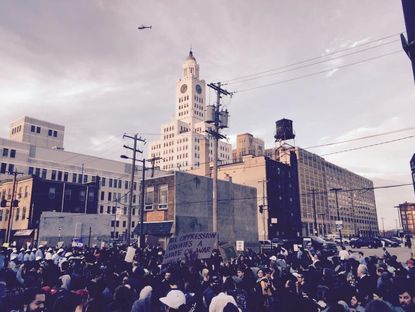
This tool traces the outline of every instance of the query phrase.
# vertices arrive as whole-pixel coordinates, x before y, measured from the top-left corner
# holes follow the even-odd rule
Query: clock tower
[[[205,81],[199,78],[199,66],[191,49],[183,65],[182,77],[176,82],[175,118],[169,122],[161,125],[161,138],[150,143],[148,152],[150,158],[156,157],[160,159],[154,164],[162,170],[187,170],[198,168],[201,164],[202,160],[202,156],[206,158],[206,154],[202,155],[201,142],[207,138],[209,146],[208,154],[209,162],[213,160],[213,154],[211,138],[206,136],[206,132],[212,125],[205,122],[206,98],[206,85]],[[219,153],[218,158],[223,163],[227,163],[231,161],[232,157],[232,146],[226,142],[221,140],[218,142],[219,148]]]
[[[205,101],[205,91],[206,85],[205,81],[199,79],[199,66],[191,50],[183,65],[183,76],[178,81],[176,87],[176,112],[175,116],[177,120],[180,120],[191,125],[204,121]]]

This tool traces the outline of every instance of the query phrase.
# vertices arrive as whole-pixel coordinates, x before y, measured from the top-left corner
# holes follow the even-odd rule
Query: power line
[[[398,36],[400,36],[401,32],[393,34],[387,36],[366,42],[354,47],[351,47],[342,49],[328,53],[327,54],[302,60],[297,62],[286,65],[255,73],[237,77],[232,79],[226,80],[224,82],[225,84],[230,82],[233,81],[249,77],[256,75],[259,75],[282,69],[293,66],[302,64],[330,56],[347,51],[356,49],[361,47],[364,46],[387,39]]]
[[[362,149],[376,146],[386,144],[395,142],[415,137],[415,135],[411,135],[411,136],[404,137],[392,140],[390,140],[373,144],[362,146],[354,148],[347,149],[329,153],[323,154],[319,156],[326,156],[336,154],[353,151]]]
[[[248,81],[250,81],[277,75],[305,68],[324,63],[333,61],[334,60],[343,58],[347,56],[353,55],[367,51],[373,49],[393,43],[401,41],[398,39],[386,43],[380,44],[376,46],[370,47],[349,53],[345,54],[325,60],[323,60],[299,66],[296,67],[283,70],[255,76],[243,79],[239,79],[235,81],[226,84],[229,84],[227,85],[242,83]]]
[[[303,149],[310,149],[324,147],[331,146],[339,144],[347,143],[365,139],[377,137],[392,134],[407,131],[415,129],[415,127],[409,127],[407,128],[399,129],[381,133],[356,138],[352,139],[323,144],[306,147]]]
[[[412,183],[407,183],[405,184],[387,185],[383,186],[373,187],[368,187],[352,189],[344,189],[337,191],[340,192],[363,191],[382,189],[395,188],[408,186],[412,186]],[[228,198],[218,199],[219,202],[229,202],[245,200],[253,200],[262,199],[262,196],[246,196],[248,197],[234,198]],[[211,200],[201,200],[199,201],[190,201],[176,202],[176,206],[178,205],[201,204],[211,203],[213,201]],[[330,192],[331,191],[322,191],[320,192],[315,192],[316,196],[318,194],[326,194]],[[300,196],[307,196],[313,194],[311,193],[300,193]],[[254,188],[256,187],[251,187]]]
[[[239,90],[233,91],[232,94],[250,91],[263,88],[281,84],[289,82],[306,78],[329,72],[333,70],[340,69],[355,65],[361,64],[378,59],[395,54],[403,51],[399,50],[396,50],[391,52],[379,55],[374,57],[363,59],[363,60],[347,64],[338,66],[312,73],[284,80],[277,81],[272,83],[261,85],[255,87]]]

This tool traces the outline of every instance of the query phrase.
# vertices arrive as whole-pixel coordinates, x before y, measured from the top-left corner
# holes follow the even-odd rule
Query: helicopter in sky
[[[139,30],[150,29],[152,28],[151,24],[150,26],[146,26],[142,24],[142,25],[138,27]]]

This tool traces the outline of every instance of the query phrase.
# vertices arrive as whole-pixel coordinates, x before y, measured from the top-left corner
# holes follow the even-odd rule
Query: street
[[[397,247],[395,248],[387,248],[388,252],[392,255],[396,255],[398,257],[398,261],[402,262],[406,262],[411,256],[411,254],[412,250],[406,247]],[[364,256],[379,256],[377,257],[383,256],[383,250],[382,248],[370,249],[366,247],[351,249],[350,246],[346,246],[347,251],[348,250],[352,249],[351,250],[357,253],[357,252],[362,251],[364,254]]]

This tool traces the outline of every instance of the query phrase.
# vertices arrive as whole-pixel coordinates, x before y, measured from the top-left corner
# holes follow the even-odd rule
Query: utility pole
[[[351,191],[351,204],[353,216],[353,220],[354,230],[355,236],[358,236],[357,232],[356,221],[355,211],[354,202],[354,193],[355,192]]]
[[[140,235],[139,240],[140,244],[140,248],[144,248],[145,243],[144,232],[144,204],[145,199],[144,195],[145,191],[145,169],[146,171],[145,164],[146,159],[143,159],[142,162],[142,176],[141,191],[140,216]]]
[[[385,232],[384,221],[384,217],[381,217],[382,221],[383,237],[384,235],[385,237]]]
[[[405,22],[407,35],[407,40],[403,34],[400,35],[403,49],[408,56],[411,61],[414,78],[415,80],[415,1],[411,0],[402,0],[403,11],[404,15]]]
[[[133,140],[134,147],[132,148],[124,144],[124,148],[131,150],[132,150],[133,154],[133,158],[130,158],[124,155],[121,156],[121,158],[128,159],[132,159],[132,163],[130,186],[129,200],[128,211],[127,226],[126,241],[128,247],[130,245],[131,235],[131,223],[132,215],[133,195],[134,189],[133,189],[135,173],[136,169],[136,160],[137,152],[141,154],[142,152],[143,151],[137,149],[137,141],[144,142],[145,144],[145,140],[140,137],[139,138],[137,133],[133,136],[132,136],[125,134],[124,133],[123,138],[128,138]],[[144,172],[144,168],[143,166],[143,170]]]
[[[9,216],[6,234],[5,239],[6,237],[6,242],[10,244],[11,234],[12,230],[13,218],[13,208],[18,206],[18,205],[15,201],[16,186],[17,180],[17,175],[23,175],[23,173],[19,172],[15,169],[14,172],[9,172],[9,174],[13,174],[13,181],[12,194],[10,202],[10,207]]]
[[[341,188],[333,188],[329,190],[335,192],[336,205],[337,211],[337,218],[338,224],[335,225],[339,228],[338,229],[340,240],[340,246],[343,247],[342,236],[342,234],[341,229],[342,225],[340,217],[339,207],[338,200],[338,192],[342,190]]]
[[[213,124],[213,130],[211,129],[207,130],[207,133],[211,135],[214,139],[213,146],[213,173],[212,196],[212,212],[213,232],[218,232],[218,195],[217,180],[218,168],[217,164],[218,160],[218,140],[226,137],[219,133],[220,129],[228,127],[228,110],[220,110],[221,102],[220,104],[221,94],[227,96],[232,94],[221,87],[221,83],[219,82],[215,84],[211,83],[207,85],[215,91],[217,95],[216,101],[216,105],[212,106],[210,111],[212,116],[207,116],[208,118],[207,123]]]
[[[268,182],[268,179],[264,179],[259,181],[258,182],[258,183],[262,183],[262,203],[259,207],[259,211],[262,215],[263,227],[263,240],[267,240],[268,239],[267,230],[267,224],[266,220],[269,219],[266,217],[269,217],[269,212],[266,216],[265,211],[268,211],[268,206],[266,202],[265,189],[266,189],[264,184]]]
[[[317,191],[313,188],[312,190],[313,204],[314,223],[314,235],[318,236],[318,227],[317,220],[316,203],[316,195],[315,191]]]

